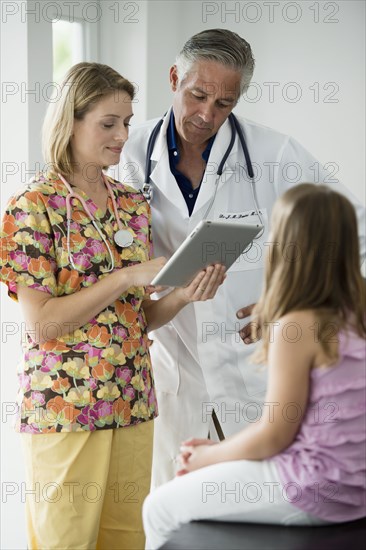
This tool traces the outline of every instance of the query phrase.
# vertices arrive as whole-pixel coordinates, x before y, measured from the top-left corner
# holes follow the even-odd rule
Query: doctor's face
[[[240,94],[240,86],[241,76],[240,72],[216,62],[206,61],[199,61],[194,64],[184,80],[179,82],[176,66],[172,67],[170,71],[170,80],[172,89],[175,93],[173,103],[173,108],[175,119],[176,129],[181,139],[191,144],[202,145],[214,135],[225,121],[236,104]]]

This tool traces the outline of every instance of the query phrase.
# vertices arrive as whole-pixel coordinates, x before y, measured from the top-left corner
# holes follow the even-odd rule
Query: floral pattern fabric
[[[29,330],[23,343],[24,357],[19,369],[19,411],[16,429],[21,432],[40,433],[67,431],[85,431],[126,426],[149,420],[157,415],[157,409],[148,348],[149,342],[146,330],[146,320],[142,306],[145,295],[144,287],[131,287],[113,303],[86,324],[76,329],[70,323],[70,333],[47,342],[47,334],[43,334],[44,345],[35,343]],[[11,297],[17,300],[17,286],[22,285],[59,297],[70,295],[94,284],[108,273],[110,256],[106,246],[78,200],[72,198],[72,216],[70,234],[70,250],[77,270],[71,266],[67,249],[66,187],[60,180],[40,175],[10,199],[2,222],[0,280],[6,284]],[[133,246],[119,250],[114,243],[113,236],[118,229],[110,196],[105,214],[82,192],[77,191],[85,201],[110,246],[117,269],[148,260],[151,256],[150,210],[142,194],[109,178],[116,201],[118,213],[123,223],[134,237]]]

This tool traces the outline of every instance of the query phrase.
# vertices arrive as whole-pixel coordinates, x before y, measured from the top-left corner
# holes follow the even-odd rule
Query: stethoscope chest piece
[[[114,235],[114,240],[117,246],[124,248],[131,246],[133,242],[133,237],[129,231],[127,230],[118,230]]]

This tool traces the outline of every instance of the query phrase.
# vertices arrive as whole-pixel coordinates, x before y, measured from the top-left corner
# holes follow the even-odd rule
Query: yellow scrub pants
[[[107,429],[90,432],[59,433],[39,435],[21,434],[25,453],[27,477],[27,494],[26,505],[28,540],[28,548],[32,550],[70,549],[97,550],[143,549],[145,542],[141,514],[142,504],[150,488],[152,452],[153,420],[133,426],[115,429]]]

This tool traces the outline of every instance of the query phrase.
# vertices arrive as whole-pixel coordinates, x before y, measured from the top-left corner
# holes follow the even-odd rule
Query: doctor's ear
[[[178,74],[176,65],[173,65],[170,69],[170,82],[172,91],[177,91],[179,82]]]

